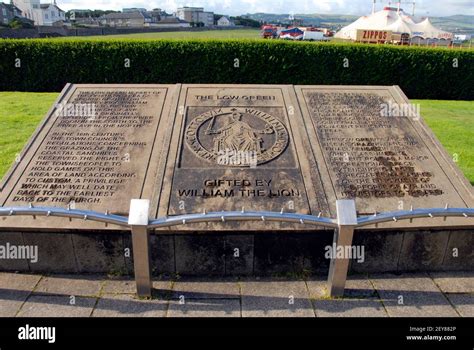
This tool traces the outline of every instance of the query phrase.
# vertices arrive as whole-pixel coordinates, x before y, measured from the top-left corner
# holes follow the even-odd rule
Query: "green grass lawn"
[[[59,93],[30,93],[8,92],[0,92],[0,177],[2,177],[10,167],[12,163],[38,125],[40,121],[53,104]]]
[[[420,103],[420,114],[438,138],[448,152],[453,156],[453,160],[457,160],[457,164],[469,180],[474,186],[474,101],[451,101],[429,100],[411,100],[411,103]]]
[[[420,103],[421,115],[450,154],[457,159],[457,163],[471,183],[474,185],[474,101],[447,101],[425,100],[412,100],[413,103]],[[4,175],[15,158],[36,128],[39,122],[52,105],[58,95],[57,93],[34,93],[12,92],[0,92],[0,177]]]
[[[131,34],[88,36],[82,36],[60,37],[62,39],[83,39],[87,40],[106,39],[260,39],[260,29],[236,29],[234,30],[216,30],[194,31],[159,32],[149,33],[137,33]]]

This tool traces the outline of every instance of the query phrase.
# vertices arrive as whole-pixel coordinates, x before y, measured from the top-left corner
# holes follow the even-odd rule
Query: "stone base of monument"
[[[413,105],[397,86],[327,86],[186,84],[164,85],[82,85],[68,84],[0,183],[0,253],[7,250],[6,245],[38,247],[38,262],[12,258],[0,259],[0,269],[37,272],[134,274],[131,228],[134,238],[139,285],[149,290],[147,225],[151,231],[152,274],[209,275],[213,276],[327,274],[331,258],[328,252],[336,235],[339,246],[360,249],[355,259],[350,260],[349,270],[355,272],[474,270],[474,194],[472,186],[420,116],[419,105]],[[334,295],[342,295],[348,258],[335,256],[329,276]],[[137,198],[148,202],[134,217],[131,205]],[[341,203],[351,201],[350,211]],[[255,216],[248,221],[248,212]],[[334,235],[333,227],[341,229]]]
[[[325,255],[333,240],[333,230],[314,232],[274,232],[212,233],[187,232],[183,233],[151,235],[151,251],[153,275],[214,276],[296,276],[306,274],[327,276],[330,261]],[[420,271],[474,270],[474,233],[468,230],[356,230],[354,236],[354,246],[364,247],[363,259],[353,258],[350,264],[349,273]],[[133,249],[130,231],[100,231],[60,233],[48,232],[11,232],[0,232],[0,245],[29,245],[38,246],[39,255],[37,263],[23,259],[0,259],[0,271],[10,271],[53,273],[105,273],[115,275],[133,275]]]

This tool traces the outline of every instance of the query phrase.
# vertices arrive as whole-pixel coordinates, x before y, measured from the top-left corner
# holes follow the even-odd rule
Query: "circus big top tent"
[[[279,37],[283,39],[289,39],[298,40],[303,38],[303,36],[304,32],[298,28],[292,28],[290,29],[282,30]]]
[[[422,21],[417,23],[401,9],[386,7],[382,10],[374,13],[370,15],[361,17],[335,34],[336,39],[337,38],[356,40],[357,31],[358,29],[369,30],[385,30],[400,34],[404,33],[408,33],[413,40],[413,38],[426,39],[445,39],[450,40],[453,38],[453,34],[436,28],[431,23],[428,18],[427,18]]]

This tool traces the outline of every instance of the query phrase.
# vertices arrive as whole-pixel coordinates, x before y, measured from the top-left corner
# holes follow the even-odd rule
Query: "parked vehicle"
[[[275,26],[269,25],[264,25],[262,28],[261,32],[261,36],[266,39],[267,38],[273,39],[277,37],[277,29]]]
[[[304,31],[302,40],[313,41],[319,41],[326,40],[326,39],[323,32],[314,31],[310,31],[306,30],[308,31]]]

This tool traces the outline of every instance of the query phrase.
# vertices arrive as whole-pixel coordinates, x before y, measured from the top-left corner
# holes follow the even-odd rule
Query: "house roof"
[[[174,17],[169,17],[167,18],[163,18],[158,22],[161,23],[188,23],[187,21],[179,19],[180,18]]]
[[[2,5],[11,11],[13,11],[20,12],[21,14],[21,10],[19,8],[12,4],[2,3],[0,3],[0,5]]]
[[[40,4],[40,8],[42,9],[46,9],[50,7],[51,6],[55,7],[61,12],[65,12],[56,5],[54,4]]]
[[[117,13],[110,13],[106,15],[103,16],[103,18],[108,19],[143,19],[145,18],[143,14],[137,11],[137,12]]]

